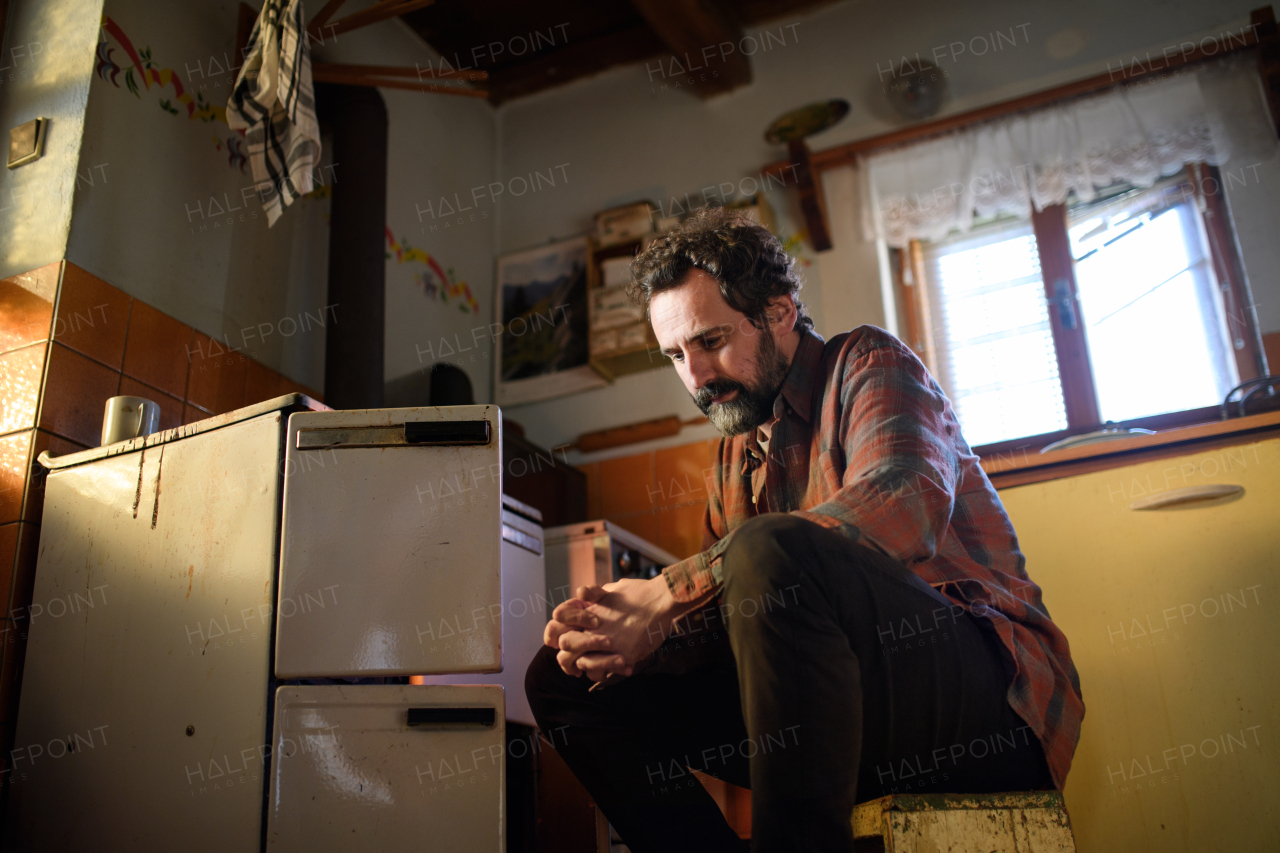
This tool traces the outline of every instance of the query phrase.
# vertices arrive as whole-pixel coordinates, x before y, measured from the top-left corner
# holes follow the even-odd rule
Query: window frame
[[[1068,229],[1068,209],[1063,203],[1032,212],[1031,221],[1038,251],[1068,425],[1065,430],[1020,437],[971,448],[981,456],[1036,450],[1062,439],[1106,428],[1168,429],[1220,419],[1220,406],[1202,407],[1107,423],[1102,423],[1081,309]],[[1266,362],[1219,169],[1198,162],[1185,168],[1208,240],[1210,260],[1226,310],[1226,322],[1241,383],[1266,375]],[[931,322],[930,289],[925,278],[923,245],[914,239],[906,249],[891,249],[891,271],[901,328],[906,332],[905,341],[936,376],[939,356]],[[1075,319],[1074,329],[1065,328],[1061,295],[1070,300]]]

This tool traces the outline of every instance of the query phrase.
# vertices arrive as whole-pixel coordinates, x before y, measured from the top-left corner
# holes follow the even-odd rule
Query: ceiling
[[[486,0],[437,0],[433,4],[403,15],[403,19],[443,57],[448,67],[485,70],[490,77],[483,85],[496,105],[614,67],[666,56],[664,69],[671,70],[671,57],[699,62],[704,46],[715,46],[727,41],[736,43],[756,25],[828,4],[833,0],[575,0]],[[723,59],[714,51],[707,68],[720,72],[690,87],[692,94],[705,98],[752,82],[750,59],[737,51],[727,51]]]

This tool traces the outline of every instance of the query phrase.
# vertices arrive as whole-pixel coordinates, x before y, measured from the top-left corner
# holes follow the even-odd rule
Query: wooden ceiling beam
[[[742,29],[735,19],[715,0],[631,0],[633,5],[668,47],[672,55],[664,58],[664,78],[683,83],[692,79],[690,87],[703,98],[729,91],[752,82],[752,72],[749,59],[740,49]]]
[[[317,13],[307,25],[307,32],[312,40],[322,40],[320,34],[321,30],[337,12],[343,4],[345,0],[328,0],[324,7]]]
[[[667,48],[648,25],[637,24],[608,34],[581,41],[571,41],[563,48],[536,55],[527,61],[490,71],[489,87],[491,103],[497,104],[552,87],[566,81],[597,73],[611,67],[639,62],[661,53]]]

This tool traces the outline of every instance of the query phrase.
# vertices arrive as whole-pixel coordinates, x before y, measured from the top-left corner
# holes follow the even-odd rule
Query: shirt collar
[[[801,330],[801,338],[780,393],[792,410],[807,424],[811,424],[811,417],[813,397],[821,378],[821,364],[824,351],[824,339],[811,329]]]
[[[800,341],[788,372],[773,408],[773,422],[780,420],[785,411],[784,402],[807,424],[811,424],[811,405],[818,382],[825,341],[822,337],[811,330],[802,330]],[[745,444],[748,451],[744,456],[741,472],[745,476],[763,460],[764,454],[758,442],[756,428],[745,433]]]

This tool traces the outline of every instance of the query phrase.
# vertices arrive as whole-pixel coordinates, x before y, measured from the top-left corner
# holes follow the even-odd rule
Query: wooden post
[[[811,166],[809,150],[803,138],[788,143],[791,162],[794,167],[798,185],[800,205],[813,250],[820,252],[831,249],[832,245],[825,214],[825,205],[820,186],[816,183]]]

